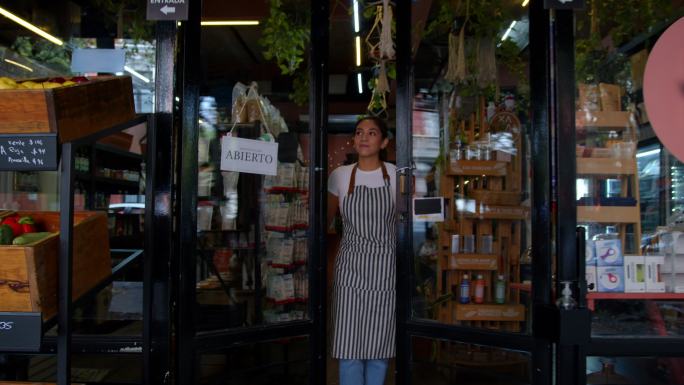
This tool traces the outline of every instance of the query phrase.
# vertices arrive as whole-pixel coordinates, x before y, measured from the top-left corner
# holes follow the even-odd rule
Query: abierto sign
[[[231,171],[263,175],[277,175],[278,143],[255,140],[227,136],[222,138],[221,145],[221,158],[220,169],[223,171]]]

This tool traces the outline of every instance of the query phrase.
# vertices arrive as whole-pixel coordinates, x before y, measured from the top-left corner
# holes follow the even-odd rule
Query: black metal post
[[[196,329],[195,273],[196,265],[196,230],[197,184],[198,164],[197,159],[198,143],[199,89],[201,78],[200,59],[201,25],[201,1],[194,1],[189,4],[189,20],[182,24],[178,51],[181,58],[178,63],[177,78],[181,109],[180,114],[182,125],[177,155],[179,160],[178,164],[180,176],[177,193],[179,208],[176,225],[177,232],[176,249],[179,253],[177,300],[178,298],[177,315],[178,322],[176,329],[177,349],[175,358],[179,374],[175,381],[179,384],[195,384],[196,351],[194,346]]]
[[[60,248],[58,268],[58,281],[59,285],[58,298],[58,320],[57,385],[69,385],[71,381],[71,339],[72,329],[71,320],[73,311],[72,296],[72,270],[73,260],[72,256],[73,220],[73,183],[74,179],[73,170],[74,163],[73,144],[69,142],[62,144],[62,157],[60,187]]]
[[[309,172],[309,188],[311,192],[310,207],[310,233],[308,246],[311,255],[309,259],[309,293],[310,303],[309,314],[313,324],[310,345],[311,358],[310,363],[310,384],[326,384],[327,335],[326,331],[327,287],[327,196],[326,192],[327,168],[327,132],[329,20],[329,1],[311,1],[312,24],[311,29],[311,46],[309,66],[310,87],[309,122],[310,141],[309,146],[310,159]]]
[[[410,208],[411,153],[412,144],[411,139],[413,84],[412,42],[411,35],[411,13],[412,1],[398,1],[396,8],[397,12],[396,31],[397,50],[396,55],[397,65],[396,130],[397,168],[406,170],[402,179],[397,175],[397,210],[399,217],[399,223],[397,231],[397,246],[396,255],[397,267],[396,304],[397,330],[396,381],[397,385],[407,385],[411,383],[411,338],[407,325],[410,320],[411,308],[411,290],[410,286],[412,259],[411,245],[412,241],[411,218],[409,214]]]
[[[157,384],[169,383],[171,361],[169,343],[171,336],[171,274],[170,261],[177,260],[173,255],[172,237],[173,233],[172,223],[173,171],[173,154],[177,137],[174,131],[174,82],[176,62],[176,22],[156,22],[156,46],[155,113],[149,121],[147,133],[145,216],[146,230],[145,234],[144,297],[144,332],[144,383]]]
[[[533,0],[530,5],[530,80],[532,113],[530,137],[532,160],[532,211],[531,219],[532,225],[532,282],[533,312],[551,303],[552,271],[551,265],[552,251],[552,188],[551,184],[552,176],[550,122],[549,116],[550,110],[550,69],[549,65],[550,47],[549,12],[543,8],[543,1]],[[550,384],[552,380],[552,343],[538,334],[540,328],[533,328],[534,348],[532,354],[532,384]]]

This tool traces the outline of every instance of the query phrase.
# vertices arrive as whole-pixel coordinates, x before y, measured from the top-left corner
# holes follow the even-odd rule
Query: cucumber
[[[33,243],[41,240],[53,234],[49,232],[39,232],[35,233],[26,233],[15,238],[12,242],[13,245],[25,245]]]
[[[13,232],[12,227],[6,224],[2,224],[4,225],[0,225],[0,245],[8,245],[12,244]]]

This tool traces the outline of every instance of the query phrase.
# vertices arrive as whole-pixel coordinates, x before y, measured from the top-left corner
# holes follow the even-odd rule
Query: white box
[[[585,243],[585,262],[586,266],[595,266],[596,264],[596,252],[595,245],[593,240],[587,240]]]
[[[595,266],[591,266],[587,265],[585,269],[585,277],[587,284],[587,291],[590,292],[596,292],[597,290],[597,267]]]
[[[599,266],[597,269],[597,286],[599,292],[624,292],[624,271],[623,266]]]
[[[665,292],[666,290],[665,282],[663,280],[661,276],[661,270],[664,264],[665,256],[645,256],[646,274],[646,292],[656,293],[657,292]]]
[[[633,255],[624,255],[624,264],[625,286],[625,292],[633,292],[637,293],[646,291],[646,283],[645,260],[643,256]]]

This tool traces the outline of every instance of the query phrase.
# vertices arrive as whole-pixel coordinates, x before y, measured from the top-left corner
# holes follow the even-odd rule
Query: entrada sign
[[[148,0],[147,5],[147,20],[188,20],[188,4],[189,0]]]

